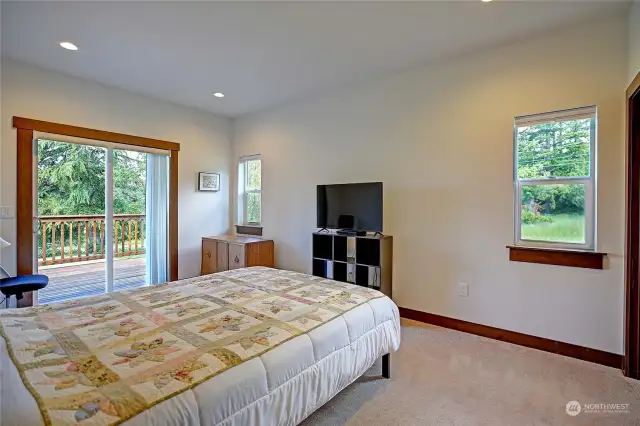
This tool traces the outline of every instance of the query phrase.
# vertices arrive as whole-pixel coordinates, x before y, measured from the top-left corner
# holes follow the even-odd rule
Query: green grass
[[[561,214],[550,215],[553,221],[548,223],[522,224],[521,235],[521,239],[526,240],[536,240],[562,242],[581,243],[585,243],[585,235],[584,216],[579,215]]]

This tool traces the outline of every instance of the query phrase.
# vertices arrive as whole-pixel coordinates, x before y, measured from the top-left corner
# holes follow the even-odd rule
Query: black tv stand
[[[312,274],[321,277],[338,281],[346,282],[377,289],[391,298],[392,292],[392,274],[393,240],[392,236],[372,236],[342,235],[335,233],[323,233],[315,232],[312,236]]]
[[[348,236],[366,236],[366,231],[361,231],[353,229],[340,229],[335,232],[339,235]]]

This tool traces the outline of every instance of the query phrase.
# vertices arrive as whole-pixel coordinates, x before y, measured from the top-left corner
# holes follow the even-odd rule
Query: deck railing
[[[79,215],[77,216],[41,216],[38,239],[38,265],[51,265],[105,258],[105,215]],[[145,241],[144,230],[145,214],[114,214],[113,221],[113,228],[114,256],[118,257],[145,254]]]

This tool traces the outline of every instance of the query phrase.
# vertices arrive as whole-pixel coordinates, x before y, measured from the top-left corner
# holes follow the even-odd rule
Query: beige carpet
[[[388,380],[380,378],[380,364],[376,366],[303,422],[304,426],[350,425],[395,425],[399,426],[458,425],[516,426],[525,425],[607,425],[640,426],[640,382],[625,378],[619,370],[455,331],[422,325],[416,322],[403,320],[401,349],[392,356],[392,378]],[[584,404],[612,404],[629,404],[629,413],[586,413]],[[576,416],[569,416],[565,411],[566,403],[572,400],[580,401],[583,411]]]

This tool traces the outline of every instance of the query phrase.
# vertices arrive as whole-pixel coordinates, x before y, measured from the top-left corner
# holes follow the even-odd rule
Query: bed
[[[388,374],[388,354],[398,349],[400,342],[399,310],[390,299],[375,290],[298,273],[262,267],[252,267],[223,272],[155,286],[36,307],[0,311],[0,425],[183,425],[296,425],[351,383],[384,355]]]

